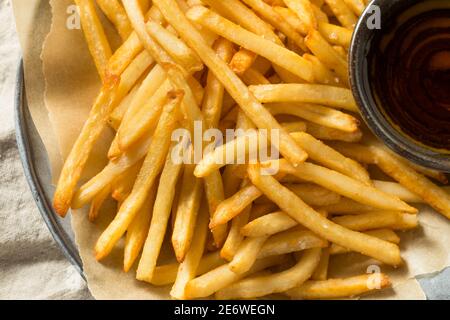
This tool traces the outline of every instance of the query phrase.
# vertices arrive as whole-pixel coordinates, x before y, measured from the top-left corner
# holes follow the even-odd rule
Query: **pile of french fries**
[[[103,85],[90,114],[64,165],[55,194],[54,208],[62,217],[71,209],[90,205],[89,219],[94,222],[101,212],[102,204],[111,197],[117,202],[117,213],[95,245],[96,259],[103,260],[124,237],[124,271],[128,272],[136,265],[136,279],[158,286],[172,285],[171,296],[176,299],[206,298],[235,299],[257,298],[280,293],[295,299],[326,299],[356,296],[391,286],[386,274],[378,274],[378,286],[369,285],[371,273],[343,279],[329,279],[328,271],[334,255],[356,252],[391,266],[402,266],[398,232],[419,227],[415,203],[426,203],[450,219],[450,193],[438,185],[447,183],[446,175],[413,164],[391,153],[369,133],[359,119],[357,107],[349,87],[347,55],[354,26],[369,1],[355,0],[152,0],[74,0],[78,6],[85,37]],[[173,131],[182,127],[193,133],[196,120],[203,128],[242,129],[251,133],[211,149],[195,164],[180,164],[173,160],[174,144],[171,138]],[[278,130],[280,157],[269,161],[237,163],[214,161],[227,152],[261,137],[256,129]],[[117,132],[108,152],[109,164],[89,181],[81,185],[80,178],[95,143],[108,127]],[[124,42],[113,51],[100,20],[103,13],[114,26]],[[169,235],[176,263],[158,265],[162,244]],[[374,180],[369,169],[376,167],[384,173],[384,180]],[[262,175],[262,169],[274,165],[279,169],[276,175]]]

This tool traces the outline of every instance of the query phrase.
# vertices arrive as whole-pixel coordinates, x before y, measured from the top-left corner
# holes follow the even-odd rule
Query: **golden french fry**
[[[255,61],[258,55],[244,48],[241,48],[233,57],[230,63],[230,67],[235,73],[239,75],[243,75],[252,65]]]
[[[328,242],[325,240],[319,237],[310,231],[306,230],[298,230],[294,229],[292,230],[288,230],[274,235],[269,238],[264,244],[260,250],[257,257],[259,259],[276,255],[297,252],[313,248],[324,248],[328,246]]]
[[[297,184],[285,185],[298,196],[307,204],[314,207],[321,206],[326,206],[336,204],[340,202],[341,196],[338,194],[315,184],[301,183],[303,184]]]
[[[162,246],[171,212],[172,205],[178,180],[182,169],[182,164],[175,164],[172,160],[172,152],[169,152],[161,175],[156,198],[153,210],[152,220],[139,265],[137,271],[137,280],[148,281],[148,282],[152,281],[157,260]]]
[[[92,109],[82,129],[80,134],[75,142],[69,155],[66,159],[59,178],[54,197],[53,205],[55,210],[60,216],[64,217],[70,207],[75,189],[90,154],[98,138],[107,124],[107,120],[111,111],[114,107],[115,95],[118,83],[118,79],[113,77],[105,84]]]
[[[121,202],[125,201],[125,200],[131,192],[136,179],[142,165],[142,162],[139,162],[132,166],[119,176],[112,184],[112,196],[116,201]]]
[[[288,215],[281,211],[278,211],[264,215],[246,224],[241,230],[241,234],[247,237],[263,237],[272,235],[289,229],[299,224]]]
[[[352,36],[352,31],[346,28],[331,24],[322,22],[318,24],[318,30],[323,37],[331,44],[341,46],[345,48],[349,48]]]
[[[329,168],[337,171],[364,183],[368,185],[372,184],[368,173],[365,168],[361,166],[358,162],[346,157],[307,133],[301,132],[293,133],[291,135],[295,140],[308,154],[311,159]]]
[[[382,240],[349,230],[332,222],[308,206],[299,198],[293,193],[279,183],[272,176],[261,176],[259,165],[249,165],[249,176],[254,185],[256,186],[282,209],[298,222],[325,239],[369,256],[392,265],[399,265],[401,262],[400,252],[397,246]]]
[[[292,122],[282,123],[283,128],[289,133],[300,132],[304,132],[307,130],[307,126],[306,122],[298,121],[294,122]]]
[[[362,137],[362,131],[359,129],[353,132],[347,132],[335,129],[320,125],[310,122],[306,122],[306,132],[318,139],[323,140],[332,140],[348,142],[357,142],[361,141]]]
[[[149,230],[150,223],[152,216],[152,211],[154,203],[156,191],[156,187],[152,187],[146,200],[142,207],[139,211],[134,219],[129,226],[127,230],[125,241],[124,258],[124,272],[128,272],[131,268],[142,249]]]
[[[361,0],[344,0],[344,3],[352,10],[355,15],[359,17],[363,12],[365,8],[365,5],[363,1]]]
[[[286,293],[290,298],[297,299],[308,299],[312,300],[317,299],[335,299],[349,297],[353,297],[385,288],[390,287],[391,283],[387,275],[380,273],[378,274],[364,275],[341,279],[330,279],[322,281],[307,281],[302,285],[296,288],[290,290]]]
[[[249,68],[243,73],[241,77],[244,82],[248,85],[268,84],[270,84],[270,81],[261,73],[255,69],[251,68]]]
[[[151,284],[158,286],[163,286],[171,284],[175,282],[179,266],[179,263],[171,263],[173,264],[162,265],[155,268],[154,274],[151,280]],[[226,263],[226,261],[220,257],[220,253],[221,252],[217,251],[204,256],[203,257],[200,262],[196,272],[196,276],[199,276],[212,270]]]
[[[277,293],[286,291],[300,285],[310,278],[319,263],[321,254],[321,249],[317,248],[306,250],[301,256],[297,264],[293,267],[282,272],[270,275],[256,277],[242,280],[220,290],[216,294],[216,298],[221,300],[228,299],[244,299],[260,297],[274,293]]]
[[[317,22],[313,9],[311,2],[308,0],[284,0],[284,2],[287,6],[289,8],[296,14],[301,21],[305,24],[308,29],[313,28],[317,29]]]
[[[191,299],[208,297],[221,289],[230,285],[249,275],[263,270],[267,268],[287,261],[286,257],[276,256],[258,260],[248,272],[241,274],[237,274],[231,271],[228,264],[223,265],[204,274],[203,275],[192,280],[187,285],[185,291],[187,298]]]
[[[283,102],[306,103],[320,104],[332,107],[345,109],[350,111],[357,112],[358,108],[350,90],[345,88],[314,84],[269,84],[267,85],[258,85],[249,87],[250,90],[260,102],[265,103]]]
[[[333,214],[339,215],[348,214],[360,214],[365,212],[377,210],[375,208],[355,201],[347,198],[341,198],[340,202],[336,204],[325,206],[320,207],[320,209],[330,213]]]
[[[298,33],[296,29],[292,26],[277,12],[269,5],[267,5],[264,1],[260,0],[242,0],[264,19],[268,21],[272,26],[279,30],[284,34],[300,48],[306,52],[306,48],[304,44],[304,40],[302,36]],[[248,29],[256,33],[258,31]]]
[[[111,187],[112,186],[108,185],[99,193],[96,195],[92,201],[90,208],[88,218],[89,216],[89,221],[93,222],[94,221],[98,218],[100,211],[101,208],[103,204],[111,193]]]
[[[448,218],[450,218],[450,194],[445,191],[434,184],[425,177],[419,174],[409,167],[403,164],[397,157],[393,156],[388,152],[381,148],[377,147],[370,147],[376,156],[377,161],[376,162],[381,169],[411,191],[423,198],[425,202],[434,208],[439,212]]]
[[[258,257],[259,252],[268,238],[266,235],[262,237],[258,237],[248,238],[243,241],[242,242],[232,260],[229,264],[229,268],[234,272],[240,274],[244,273],[251,269]]]
[[[286,69],[305,80],[309,81],[313,81],[313,73],[311,64],[298,55],[291,51],[264,38],[241,27],[211,11],[204,7],[199,6],[190,9],[187,14],[188,18],[195,22],[200,24],[205,27],[227,39],[261,56]]]
[[[334,85],[339,86],[344,86],[339,78],[331,70],[316,57],[313,55],[305,53],[303,56],[306,60],[310,61],[313,65],[314,75],[316,81],[322,84],[324,84],[334,86]]]
[[[121,124],[123,118],[127,110],[129,105],[136,95],[139,88],[142,83],[142,82],[139,81],[131,90],[121,101],[119,104],[113,111],[110,115],[108,120],[108,124],[117,132]]]
[[[198,215],[195,230],[192,242],[183,262],[179,266],[176,280],[170,294],[173,298],[180,299],[186,299],[185,288],[188,282],[195,278],[197,269],[200,263],[205,247],[207,237],[209,214],[205,200],[203,204]]]
[[[377,208],[387,210],[402,211],[410,213],[417,213],[417,209],[410,206],[398,198],[382,192],[371,186],[365,184],[359,181],[332,170],[310,163],[299,164],[295,168],[284,160],[280,160],[278,164],[281,172],[288,174],[294,175],[304,180],[313,182],[337,193],[364,204]]]
[[[103,12],[114,25],[122,39],[124,41],[127,39],[133,30],[130,22],[122,5],[118,0],[95,0]]]
[[[294,164],[303,162],[307,156],[305,152],[301,150],[270,114],[251,94],[248,89],[227,65],[224,61],[217,57],[213,50],[207,45],[200,34],[184,15],[174,0],[159,0],[154,2],[158,7],[169,22],[177,31],[181,38],[185,40],[190,47],[194,49],[204,62],[222,83],[233,98],[237,102],[247,115],[252,115],[252,121],[261,129],[280,129],[280,150],[282,154]]]
[[[346,60],[340,55],[334,49],[321,35],[317,30],[310,29],[308,35],[305,39],[305,44],[318,59],[329,68],[335,71],[344,84],[348,85],[348,66]]]
[[[323,248],[321,254],[320,261],[314,272],[311,277],[312,280],[327,280],[328,276],[328,272],[330,253],[330,248]]]
[[[298,104],[292,103],[288,104],[284,103],[275,103],[271,104],[267,104],[266,109],[274,115],[287,114],[296,116],[307,120],[313,123],[323,126],[343,131],[349,133],[354,133],[358,131],[358,120],[352,116],[337,110],[318,105],[306,104]]]
[[[75,2],[78,7],[81,23],[90,52],[93,58],[99,75],[103,82],[107,81],[110,76],[108,73],[111,72],[107,67],[108,62],[112,55],[111,48],[105,33],[104,29],[96,12],[93,0],[75,0]]]
[[[398,244],[400,243],[400,239],[398,235],[393,231],[389,229],[377,229],[375,230],[371,230],[364,232],[365,234],[393,243]],[[334,255],[338,254],[342,254],[347,253],[352,251],[350,250],[335,244],[330,245],[330,254]]]
[[[96,259],[100,260],[107,256],[124,233],[142,206],[163,166],[171,143],[171,132],[174,130],[179,117],[179,106],[183,97],[183,92],[179,91],[173,91],[168,94],[168,100],[160,119],[150,147],[130,196],[126,199],[113,221],[101,235],[95,247]]]
[[[240,231],[241,229],[249,220],[252,207],[253,206],[249,205],[237,216],[232,220],[230,229],[228,235],[220,253],[223,258],[228,261],[231,261],[238,250],[240,245],[244,238]]]
[[[364,231],[374,229],[379,229],[386,228],[396,230],[406,230],[418,227],[418,220],[417,215],[405,214],[394,211],[371,211],[355,215],[340,216],[333,218],[332,221],[351,230],[358,231]]]
[[[325,2],[331,10],[340,23],[345,27],[351,29],[353,29],[357,21],[357,18],[345,3],[345,0],[325,0]]]

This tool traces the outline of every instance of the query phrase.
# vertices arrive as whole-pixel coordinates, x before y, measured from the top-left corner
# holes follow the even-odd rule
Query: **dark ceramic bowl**
[[[374,0],[363,13],[356,27],[350,48],[349,57],[351,87],[362,116],[369,127],[376,136],[380,139],[391,149],[398,154],[420,165],[445,172],[450,172],[450,154],[432,150],[420,144],[399,131],[393,126],[383,113],[381,106],[377,105],[372,92],[370,77],[370,61],[368,61],[368,56],[372,46],[377,44],[377,39],[383,35],[383,28],[395,23],[395,18],[401,13],[423,0]],[[380,29],[373,28],[373,21],[374,7],[371,6],[377,6],[381,13],[380,17],[381,25]],[[450,4],[448,0],[436,1],[436,3],[448,8]]]

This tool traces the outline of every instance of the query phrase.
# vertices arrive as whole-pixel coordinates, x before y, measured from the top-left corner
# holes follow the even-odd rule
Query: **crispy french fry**
[[[418,225],[417,215],[404,214],[394,211],[370,211],[372,212],[363,213],[356,215],[341,216],[333,218],[332,221],[351,230],[358,231],[364,231],[374,229],[379,229],[386,228],[396,230],[406,230],[416,228]]]
[[[142,249],[149,230],[150,223],[152,216],[152,211],[154,203],[156,191],[156,187],[152,187],[152,188],[144,204],[137,214],[136,216],[129,226],[127,230],[125,241],[124,258],[124,272],[128,272],[131,268]]]
[[[295,28],[291,26],[288,22],[284,20],[283,16],[279,15],[272,7],[261,0],[242,0],[265,20],[266,20],[273,26],[284,34],[300,48],[306,52],[306,48],[304,44],[304,40],[302,36],[297,32]]]
[[[353,29],[357,21],[357,18],[345,3],[345,0],[325,0],[325,2],[329,7],[335,16],[342,25],[347,28],[352,29]]]
[[[264,244],[260,250],[257,257],[259,259],[276,255],[302,251],[313,248],[324,248],[328,246],[328,242],[325,240],[319,237],[310,231],[306,230],[294,230],[288,230],[274,235],[269,238]]]
[[[308,0],[284,0],[284,2],[287,6],[289,8],[296,14],[301,21],[305,24],[308,29],[313,28],[317,29],[317,22],[313,9],[311,2]]]
[[[132,166],[119,176],[112,184],[112,196],[116,201],[121,202],[125,201],[125,200],[131,192],[136,179],[142,165],[142,162],[139,162]]]
[[[261,103],[284,102],[307,103],[320,104],[332,107],[339,108],[355,112],[358,111],[356,103],[350,90],[345,88],[313,84],[269,84],[267,85],[262,85],[250,86],[250,90]]]
[[[306,132],[318,139],[323,140],[332,140],[348,142],[359,142],[362,138],[362,130],[357,130],[353,132],[346,132],[339,130],[320,125],[311,122],[307,122],[306,127]]]
[[[240,246],[233,258],[233,259],[229,264],[229,268],[234,272],[240,274],[247,272],[254,264],[263,245],[268,238],[267,236],[258,237],[248,238],[243,241]]]
[[[244,82],[248,85],[268,84],[270,84],[270,81],[261,73],[255,69],[251,68],[250,68],[244,72],[241,77]]]
[[[288,296],[294,299],[308,299],[312,300],[317,299],[335,299],[349,297],[353,297],[385,288],[390,287],[391,283],[387,275],[380,273],[381,274],[364,275],[341,279],[330,279],[322,281],[307,281],[302,285],[296,288],[291,289],[287,293]]]
[[[114,25],[122,39],[124,42],[128,38],[131,33],[133,29],[124,9],[120,2],[117,0],[95,0],[103,12]]]
[[[121,101],[119,104],[113,111],[110,115],[108,120],[108,124],[117,132],[121,124],[123,118],[127,110],[129,105],[136,95],[138,90],[139,89],[142,82],[138,82],[131,90]]]
[[[365,5],[363,1],[361,0],[344,0],[344,3],[352,10],[355,15],[359,17],[363,12],[365,8]]]
[[[180,91],[173,91],[168,94],[168,100],[160,119],[147,155],[144,161],[143,165],[130,195],[125,201],[113,221],[101,235],[95,247],[96,259],[100,260],[107,256],[124,233],[142,206],[163,166],[167,154],[170,146],[170,134],[174,129],[179,117],[179,106],[184,94]]]
[[[312,280],[327,280],[328,276],[328,272],[330,253],[330,249],[328,248],[323,248],[321,252],[320,262],[319,263],[311,277]]]
[[[347,48],[350,46],[352,35],[352,31],[346,28],[331,24],[322,22],[318,24],[318,30],[320,33],[329,43]]]
[[[111,58],[112,54],[111,48],[100,20],[96,12],[93,0],[75,0],[75,2],[78,7],[81,23],[90,52],[93,58],[99,75],[103,82],[108,81],[109,75],[107,73],[111,71],[107,69],[108,60]]]
[[[266,58],[281,67],[286,69],[305,80],[309,81],[313,81],[313,73],[311,64],[298,55],[287,49],[249,31],[248,31],[204,7],[199,6],[190,9],[187,14],[188,18],[195,22],[200,24],[205,27],[227,39],[241,46]]]
[[[159,0],[154,2],[158,7],[166,18],[188,44],[192,48],[201,56],[203,61],[224,85],[226,89],[247,115],[252,115],[252,120],[260,129],[280,129],[280,150],[282,154],[294,164],[303,162],[307,156],[305,152],[301,150],[282,128],[279,124],[270,114],[251,94],[248,89],[227,65],[224,61],[217,57],[213,50],[209,48],[199,33],[186,18],[174,0]]]
[[[101,208],[103,204],[111,193],[111,187],[112,186],[108,185],[99,193],[96,195],[92,201],[90,208],[88,218],[89,216],[89,221],[93,222],[94,221],[98,218],[100,211]]]
[[[298,121],[294,122],[282,123],[282,125],[289,133],[300,132],[304,132],[307,130],[307,126],[306,122]]]
[[[434,208],[439,212],[448,218],[450,218],[450,194],[445,191],[434,184],[426,178],[409,167],[405,165],[394,156],[380,147],[370,147],[376,156],[378,166],[385,172],[411,191],[423,198],[425,202]]]
[[[374,230],[370,230],[365,232],[364,233],[374,237],[393,243],[398,244],[400,243],[400,239],[398,235],[393,231],[389,229],[378,229]],[[335,244],[330,245],[330,254],[334,255],[347,253],[352,251],[350,250]]]
[[[241,234],[247,237],[263,237],[272,235],[289,229],[297,225],[298,223],[288,215],[281,211],[268,214],[262,216],[246,224],[241,230]]]
[[[330,128],[340,130],[347,133],[354,133],[358,131],[358,120],[352,116],[337,110],[318,105],[306,104],[298,104],[274,103],[272,104],[267,104],[266,109],[274,115],[287,114],[296,116],[307,120],[313,123]]]
[[[241,229],[249,220],[252,207],[253,206],[249,205],[237,216],[232,220],[230,229],[226,240],[221,250],[221,256],[228,261],[231,261],[238,250],[240,245],[244,238],[240,231]]]
[[[306,24],[290,9],[285,7],[279,6],[274,6],[273,9],[276,12],[298,32],[303,35],[307,35],[308,31],[308,28]]]
[[[417,209],[410,206],[396,197],[384,193],[371,186],[369,186],[359,181],[336,172],[314,164],[308,163],[300,164],[295,168],[284,160],[279,160],[279,167],[281,172],[294,175],[304,180],[313,182],[337,193],[367,205],[377,208],[387,210],[402,211],[410,213],[417,213]]]
[[[331,205],[339,203],[342,197],[338,194],[315,184],[301,183],[303,184],[297,184],[285,185],[298,196],[307,204],[314,207],[321,206]]]
[[[172,204],[175,194],[177,183],[179,179],[182,167],[182,164],[175,164],[172,160],[172,152],[169,152],[161,175],[156,198],[153,210],[152,220],[150,225],[150,229],[144,247],[137,271],[137,280],[148,281],[148,282],[152,281],[155,268],[160,251],[162,246],[170,216]]]
[[[401,261],[399,248],[395,245],[342,227],[332,222],[316,211],[306,205],[301,199],[277,182],[273,177],[267,176],[261,176],[259,165],[249,165],[249,176],[252,182],[284,211],[297,221],[318,235],[330,241],[377,259],[391,265],[400,265]]]
[[[285,271],[271,275],[256,277],[242,280],[230,286],[220,290],[216,294],[216,298],[221,299],[254,298],[264,296],[269,294],[283,292],[300,285],[310,278],[319,263],[322,249],[314,248],[305,251],[298,262],[295,266]]]
[[[335,71],[344,84],[348,85],[348,66],[346,60],[340,55],[334,49],[321,35],[317,30],[310,29],[308,35],[305,39],[305,44],[318,59],[329,68]]]
[[[276,256],[258,260],[248,272],[241,274],[237,274],[231,271],[228,264],[223,265],[190,281],[187,285],[185,291],[187,298],[191,299],[208,297],[221,289],[230,285],[249,275],[263,270],[271,266],[286,262],[286,257]]]
[[[330,213],[333,214],[339,215],[346,214],[360,214],[365,212],[377,210],[375,208],[355,201],[347,198],[341,198],[340,202],[336,204],[333,205],[325,206],[320,207],[320,209]]]
[[[200,263],[204,251],[207,238],[209,215],[206,203],[203,200],[203,204],[198,215],[195,230],[195,234],[193,237],[192,243],[186,255],[184,260],[179,266],[176,280],[170,294],[173,298],[180,299],[186,299],[185,288],[188,282],[195,278],[197,269]]]
[[[175,282],[179,266],[179,263],[171,263],[173,264],[162,265],[155,268],[154,274],[151,280],[151,284],[158,286],[162,286],[171,284]],[[212,270],[226,263],[226,261],[220,257],[220,253],[221,252],[217,251],[204,256],[203,256],[200,262],[196,272],[196,276],[199,276]]]
[[[59,178],[54,197],[53,205],[56,211],[60,216],[64,217],[70,207],[75,189],[90,154],[98,138],[107,124],[107,120],[111,111],[114,107],[115,93],[117,89],[118,82],[118,78],[111,78],[104,86],[93,107],[82,129],[80,134],[74,144],[70,153],[65,162]]]
[[[230,67],[236,74],[241,75],[245,74],[245,72],[249,70],[255,61],[258,55],[244,48],[241,48],[233,57],[230,63]]]
[[[315,80],[320,83],[323,84],[334,86],[343,86],[342,81],[326,66],[319,59],[313,55],[304,53],[303,57],[307,60],[309,61],[313,64],[314,74]]]

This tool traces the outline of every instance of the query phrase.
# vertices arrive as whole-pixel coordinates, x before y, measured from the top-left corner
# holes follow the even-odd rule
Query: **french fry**
[[[323,37],[331,44],[341,46],[345,48],[349,48],[352,36],[352,32],[349,29],[335,25],[327,23],[318,23],[318,30]]]
[[[313,84],[270,84],[268,85],[262,85],[250,86],[250,90],[260,102],[264,103],[283,102],[307,103],[320,104],[336,108],[340,108],[354,112],[358,111],[356,103],[350,90],[344,88]]]
[[[364,232],[365,234],[393,243],[398,244],[400,243],[400,239],[398,235],[393,231],[389,229],[377,229],[375,230],[371,230]],[[333,243],[330,247],[330,254],[333,255],[342,254],[347,253],[352,251],[348,249],[347,249]]]
[[[127,39],[133,30],[130,22],[122,5],[118,0],[95,0],[103,12],[114,25],[122,39],[124,41]]]
[[[320,140],[331,140],[349,142],[357,142],[361,141],[362,137],[362,130],[357,130],[350,133],[316,124],[317,123],[307,122],[306,127],[306,132]]]
[[[228,261],[231,261],[238,250],[240,245],[244,238],[240,231],[243,226],[249,221],[250,215],[252,208],[250,204],[237,216],[232,220],[230,229],[226,240],[221,250],[221,256]]]
[[[75,142],[69,155],[66,159],[59,178],[54,197],[53,206],[58,214],[64,218],[71,205],[73,195],[77,184],[80,178],[89,156],[98,138],[107,124],[107,120],[111,111],[114,107],[115,95],[118,83],[118,79],[113,77],[105,84],[92,109],[82,129],[80,134]]]
[[[327,280],[328,276],[328,272],[330,253],[330,249],[328,248],[323,248],[321,252],[321,255],[319,263],[311,277],[312,280]]]
[[[186,165],[184,170],[182,188],[178,202],[178,206],[176,212],[175,224],[173,230],[171,241],[178,261],[182,263],[190,247],[195,228],[195,224],[200,206],[203,189],[203,183],[201,179],[196,178],[193,174],[194,166],[192,165]]]
[[[365,8],[365,5],[363,1],[361,0],[344,0],[344,3],[352,10],[355,15],[359,17],[363,12]]]
[[[166,18],[188,44],[192,48],[201,56],[203,61],[222,83],[233,98],[237,102],[247,115],[252,115],[252,120],[260,129],[280,129],[280,150],[282,154],[294,164],[303,162],[307,156],[305,152],[301,150],[282,128],[279,124],[270,114],[251,94],[248,89],[242,82],[226,64],[225,62],[215,55],[214,51],[207,46],[202,37],[187,19],[173,0],[159,0],[154,2],[158,7]]]
[[[253,265],[257,259],[259,253],[261,249],[268,237],[265,236],[261,237],[246,238],[242,243],[233,258],[233,260],[229,264],[229,268],[234,272],[240,274],[247,272]]]
[[[335,71],[344,84],[348,85],[348,66],[346,60],[340,55],[334,49],[321,35],[317,30],[310,29],[308,35],[305,39],[305,44],[318,59],[329,68]]]
[[[267,295],[286,291],[300,285],[309,279],[320,261],[321,249],[316,248],[306,250],[302,255],[300,259],[295,266],[285,271],[271,275],[256,277],[242,280],[230,286],[220,290],[216,294],[216,298],[222,300],[224,299],[251,298],[261,297]]]
[[[317,22],[313,9],[311,2],[308,0],[284,0],[284,2],[287,6],[289,8],[293,11],[306,26],[308,29],[313,28],[317,29]]]
[[[293,133],[290,135],[293,136],[296,142],[307,152],[311,159],[331,169],[335,170],[366,184],[371,185],[371,180],[367,171],[358,162],[346,157],[323,143],[307,133],[301,132]]]
[[[169,152],[160,179],[156,198],[153,210],[152,218],[147,238],[144,246],[143,253],[139,262],[136,276],[138,280],[150,282],[153,278],[155,268],[160,251],[162,246],[171,212],[172,205],[178,180],[182,169],[182,164],[175,164],[172,160],[172,152]]]
[[[230,67],[236,74],[241,75],[245,74],[245,72],[249,70],[255,61],[258,55],[244,48],[241,48],[233,57],[230,63]]]
[[[417,209],[410,206],[398,198],[384,193],[371,186],[369,186],[359,181],[332,170],[310,163],[300,164],[295,168],[284,160],[280,160],[279,165],[280,171],[286,174],[294,175],[304,180],[313,182],[337,193],[364,204],[377,208],[387,210],[402,211],[410,213],[417,213]]]
[[[201,298],[207,297],[237,281],[251,274],[256,273],[270,267],[287,261],[285,257],[275,256],[264,259],[258,260],[248,272],[241,274],[237,274],[230,270],[228,264],[223,265],[190,281],[187,285],[185,291],[186,297],[190,299]]]
[[[183,97],[183,93],[179,91],[173,91],[168,94],[168,100],[160,119],[147,155],[130,196],[126,199],[113,221],[99,238],[95,247],[96,259],[100,260],[107,256],[124,233],[142,206],[163,166],[168,151],[170,146],[170,134],[174,129],[179,116],[179,106]]]
[[[112,54],[111,48],[105,33],[104,29],[96,12],[93,0],[75,0],[75,2],[78,7],[81,23],[88,46],[96,66],[99,75],[103,82],[107,81],[110,76],[108,73],[109,71],[107,67],[108,61],[111,58]]]
[[[142,82],[138,82],[131,90],[121,101],[118,106],[114,109],[110,115],[108,120],[108,124],[117,132],[121,124],[123,118],[131,102],[134,98]]]
[[[351,230],[358,231],[363,231],[375,229],[381,229],[386,228],[396,230],[406,230],[416,228],[418,225],[417,215],[404,214],[394,211],[372,211],[355,215],[341,216],[333,218],[332,221]]]
[[[307,281],[302,285],[296,288],[291,289],[287,293],[288,296],[293,299],[307,299],[311,300],[318,299],[335,299],[349,297],[353,297],[385,288],[390,287],[391,283],[387,275],[380,273],[381,274],[364,275],[341,279],[330,279],[322,281]]]
[[[253,9],[257,13],[264,19],[268,21],[272,26],[279,30],[284,34],[300,48],[306,52],[306,48],[304,44],[304,40],[302,36],[297,32],[295,28],[291,26],[288,22],[284,20],[283,16],[279,15],[272,7],[261,0],[243,0],[243,2]]]
[[[100,211],[101,208],[103,204],[111,193],[111,187],[112,186],[108,185],[98,194],[96,195],[92,201],[90,208],[88,218],[89,216],[89,221],[93,222],[98,218]]]
[[[345,0],[325,0],[325,2],[329,7],[332,11],[335,16],[342,25],[347,28],[352,29],[353,29],[357,21],[357,18],[345,3]]]
[[[106,186],[114,182],[114,180],[133,166],[137,164],[140,160],[144,158],[147,153],[151,143],[150,136],[144,138],[132,149],[125,153],[118,159],[114,162],[110,162],[102,171],[86,183],[74,194],[72,202],[72,208],[76,209],[80,208],[90,201]]]
[[[163,286],[171,284],[175,282],[179,266],[179,263],[171,263],[173,264],[162,265],[155,268],[154,274],[151,280],[151,284],[158,286]],[[226,263],[226,261],[220,257],[220,253],[221,252],[217,251],[203,256],[200,262],[196,272],[196,276],[199,276],[212,270]]]
[[[290,9],[285,7],[279,6],[274,6],[273,9],[276,12],[285,20],[298,32],[302,35],[307,35],[308,31],[308,28],[306,24]]]
[[[197,269],[200,263],[205,247],[207,236],[209,215],[206,203],[203,200],[203,204],[198,215],[195,230],[195,234],[193,237],[192,243],[186,255],[184,260],[179,266],[176,280],[170,294],[173,298],[180,299],[186,299],[185,288],[188,282],[195,278]]]
[[[190,9],[187,14],[188,18],[195,22],[200,24],[205,27],[227,39],[259,55],[288,70],[298,76],[307,81],[313,81],[312,67],[310,63],[291,51],[266,39],[239,26],[211,11],[204,7],[199,6]]]
[[[300,132],[304,132],[307,130],[307,126],[306,122],[298,121],[294,122],[282,123],[283,128],[289,133]]]
[[[303,184],[297,184],[285,185],[298,196],[307,204],[314,207],[331,205],[339,203],[342,197],[338,194],[315,184],[301,183]]]
[[[241,190],[231,197],[222,202],[217,208],[216,212],[214,214],[210,224],[210,229],[215,227],[226,223],[231,220],[238,215],[248,206],[256,199],[260,197],[262,194],[255,186],[250,185],[241,189]]]
[[[116,179],[114,181],[111,186],[112,190],[112,196],[116,201],[121,202],[125,201],[125,200],[131,192],[136,179],[142,165],[142,162],[139,162],[132,166],[128,169]]]
[[[267,214],[262,216],[246,224],[241,230],[241,234],[247,237],[264,237],[272,235],[289,229],[297,225],[297,222],[282,211],[280,211]]]
[[[306,230],[288,230],[274,235],[269,238],[264,244],[260,250],[257,257],[259,259],[276,255],[302,251],[307,250],[313,248],[324,248],[328,246],[328,242],[325,240],[317,236],[310,231]]]
[[[306,60],[310,61],[313,65],[314,75],[316,81],[322,84],[324,84],[334,86],[343,86],[343,85],[339,78],[329,69],[316,57],[310,54],[305,53],[303,56]]]
[[[270,82],[263,74],[256,70],[252,68],[250,68],[244,72],[241,77],[242,79],[247,85],[270,84]]]
[[[336,204],[327,206],[323,206],[319,208],[331,214],[341,215],[346,214],[360,214],[365,212],[377,210],[375,208],[355,201],[347,198],[341,198],[340,202]]]
[[[399,248],[395,245],[342,227],[332,222],[308,206],[294,194],[277,182],[273,177],[260,175],[260,167],[257,165],[249,165],[249,176],[254,185],[256,186],[282,209],[298,222],[325,239],[369,256],[392,265],[400,265],[401,261]]]
[[[124,272],[128,272],[130,270],[142,249],[149,230],[150,223],[152,216],[152,211],[154,203],[156,191],[156,187],[152,187],[146,200],[144,204],[137,214],[136,216],[129,226],[127,230],[125,241],[124,258]]]
[[[450,218],[450,194],[445,191],[434,184],[426,178],[409,167],[405,165],[395,157],[383,149],[378,147],[370,147],[376,156],[378,166],[385,172],[411,191],[423,198],[425,202],[434,208],[439,212],[448,218]]]

